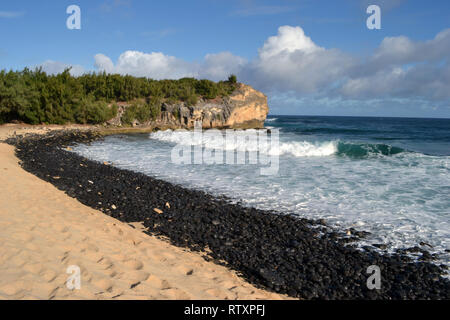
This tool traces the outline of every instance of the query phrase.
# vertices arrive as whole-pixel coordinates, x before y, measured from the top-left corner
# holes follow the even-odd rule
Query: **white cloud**
[[[101,71],[105,71],[107,73],[113,73],[114,71],[114,65],[111,59],[105,55],[103,54],[96,54],[94,58],[95,62],[94,66],[99,70]]]
[[[229,52],[223,52],[216,54],[208,54],[205,56],[203,64],[200,65],[199,76],[217,81],[226,79],[230,74],[238,74],[247,63],[246,59],[236,56]]]
[[[206,55],[201,61],[190,62],[158,52],[125,51],[115,62],[109,57],[100,53],[95,56],[95,67],[99,71],[160,79],[176,79],[184,77],[207,78],[213,80],[224,80],[232,73],[238,76],[239,81],[245,82],[273,96],[285,93],[301,98],[326,101],[329,105],[334,98],[337,102],[350,101],[353,105],[357,101],[405,99],[415,99],[422,104],[426,101],[448,104],[450,97],[450,29],[443,30],[432,39],[425,41],[415,41],[403,36],[385,38],[369,57],[359,57],[334,49],[325,48],[315,43],[300,27],[281,26],[276,35],[269,37],[258,51],[258,56],[250,61],[229,52],[222,52]],[[54,73],[63,71],[69,65],[59,62],[47,61],[42,65],[47,72]],[[81,66],[73,66],[71,73],[77,76],[85,71]]]
[[[126,51],[120,55],[116,64],[114,65],[109,57],[102,54],[97,54],[95,57],[95,66],[101,71],[105,71],[111,73],[126,74],[138,77],[148,77],[156,79],[176,78],[189,77],[193,77],[198,74],[194,65],[172,56],[166,55],[160,52],[145,53],[137,51]]]
[[[435,38],[427,41],[415,42],[404,36],[394,37],[388,37],[384,39],[371,57],[365,62],[360,60],[348,73],[348,79],[341,88],[341,93],[345,96],[356,98],[393,97],[424,97],[436,100],[450,99],[450,29],[446,29],[437,34]]]
[[[232,73],[237,73],[246,65],[246,60],[240,57],[234,55],[229,52],[223,52],[215,54],[207,54],[201,63],[191,62],[187,62],[172,56],[166,55],[160,52],[145,53],[137,51],[127,51],[120,55],[115,66],[111,59],[103,54],[97,54],[95,57],[95,66],[98,70],[110,73],[127,74],[140,77],[147,77],[157,79],[177,79],[185,77],[197,77],[206,78],[214,80],[224,80]]]
[[[300,93],[312,93],[323,90],[332,85],[337,81],[345,74],[345,70],[349,68],[353,63],[350,57],[336,49],[325,49],[317,45],[308,37],[307,37],[301,27],[281,26],[276,36],[269,37],[259,51],[258,57],[249,67],[245,76],[250,79],[260,88],[264,90],[289,91],[291,90]]]
[[[415,52],[414,43],[410,39],[404,36],[397,37],[388,37],[384,38],[379,47],[374,54],[372,62],[381,61],[384,63],[396,63],[414,59],[414,50]]]
[[[246,81],[264,91],[271,93],[290,92],[300,96],[309,95],[318,98],[328,97],[338,99],[393,99],[404,98],[438,100],[450,99],[450,28],[439,32],[433,39],[426,41],[415,41],[403,36],[385,38],[371,56],[366,59],[348,54],[336,49],[326,49],[314,43],[312,39],[308,37],[300,27],[281,26],[277,35],[268,38],[260,50],[257,59],[244,66],[238,75],[242,81]]]
[[[45,72],[49,74],[55,74],[62,73],[65,69],[70,68],[71,68],[70,73],[74,76],[79,76],[85,73],[86,71],[82,66],[78,65],[74,65],[66,64],[61,62],[50,60],[46,61],[40,65]]]
[[[310,38],[306,36],[302,28],[298,27],[286,26],[281,26],[278,30],[278,35],[276,36],[269,37],[266,41],[263,46],[259,51],[259,55],[262,60],[268,59],[278,55],[294,53],[294,52],[298,51],[306,53],[311,53],[319,50],[323,50],[323,48],[318,47]]]
[[[441,59],[450,57],[450,29],[445,29],[437,34],[434,39],[422,42],[415,42],[404,36],[392,37],[385,37],[378,48],[373,55],[371,63],[375,63],[381,65],[385,65],[402,64],[416,62],[441,60]]]

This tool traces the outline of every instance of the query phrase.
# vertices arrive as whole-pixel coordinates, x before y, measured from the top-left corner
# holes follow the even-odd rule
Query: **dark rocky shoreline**
[[[99,210],[123,222],[134,222],[143,221],[148,233],[170,239],[171,244],[197,251],[206,251],[205,259],[214,261],[237,271],[248,281],[258,287],[304,299],[450,299],[450,280],[441,277],[445,269],[427,261],[414,262],[404,253],[382,254],[368,247],[363,251],[346,244],[366,234],[352,229],[352,239],[327,228],[323,221],[309,220],[246,207],[230,203],[227,199],[214,197],[201,191],[188,189],[138,173],[89,160],[66,149],[74,143],[88,143],[102,137],[98,132],[85,132],[69,131],[50,133],[44,136],[32,136],[12,138],[6,141],[16,147],[16,153],[24,169],[49,182],[86,205]],[[370,265],[377,265],[381,270],[381,290],[369,290],[365,284],[369,275],[365,272]],[[427,251],[420,249],[424,261],[432,256]]]

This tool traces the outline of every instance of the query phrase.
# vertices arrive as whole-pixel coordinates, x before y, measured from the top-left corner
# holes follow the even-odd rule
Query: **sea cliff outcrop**
[[[160,112],[156,119],[141,123],[135,119],[133,122],[133,127],[145,127],[149,126],[157,128],[193,128],[195,121],[202,121],[203,128],[262,128],[269,110],[266,96],[262,93],[245,84],[239,83],[234,91],[231,95],[208,100],[204,99],[199,99],[195,105],[189,107],[185,102],[180,102],[171,104],[166,102],[162,104]],[[123,125],[121,119],[129,103],[121,103],[116,117],[108,122],[108,124],[118,126]]]

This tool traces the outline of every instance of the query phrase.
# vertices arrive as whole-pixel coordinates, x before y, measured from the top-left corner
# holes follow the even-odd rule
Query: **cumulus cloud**
[[[247,60],[241,57],[236,56],[229,52],[223,52],[216,54],[208,54],[205,56],[203,64],[200,65],[199,76],[217,81],[225,79],[231,74],[236,74],[240,73],[247,63]]]
[[[96,54],[94,58],[95,62],[94,65],[98,70],[103,71],[107,73],[114,73],[114,65],[111,59],[105,55],[103,54]]]
[[[272,110],[278,113],[295,112],[292,108],[301,106],[304,113],[319,114],[321,109],[332,114],[340,114],[336,111],[344,105],[349,114],[369,114],[378,108],[388,105],[396,109],[388,111],[393,115],[411,114],[406,111],[408,107],[415,108],[417,115],[425,115],[437,109],[450,111],[450,29],[443,30],[430,40],[416,41],[404,36],[386,37],[370,55],[362,57],[346,53],[340,50],[321,46],[308,37],[302,28],[297,26],[281,26],[275,35],[268,37],[259,50],[257,57],[249,61],[230,52],[223,52],[207,54],[199,61],[191,62],[159,52],[124,51],[115,61],[101,52],[94,57],[95,67],[98,71],[158,79],[177,79],[185,77],[205,78],[217,81],[226,79],[232,73],[238,76],[239,81],[247,83],[269,95]],[[53,74],[61,72],[68,67],[72,67],[71,74],[77,76],[87,72],[82,66],[48,60],[41,65],[44,71]]]
[[[85,73],[86,71],[82,66],[78,65],[72,65],[56,61],[50,60],[48,60],[43,63],[40,66],[44,72],[48,73],[49,74],[55,74],[62,73],[65,69],[70,68],[71,68],[70,73],[74,76],[79,76]]]
[[[150,77],[156,79],[176,78],[189,77],[193,77],[197,75],[195,68],[192,64],[172,56],[166,55],[160,52],[145,53],[137,51],[126,51],[120,55],[115,66],[110,58],[102,54],[97,54],[95,57],[95,66],[101,71],[105,71],[109,73],[127,74],[139,77]]]
[[[298,27],[283,26],[278,29],[278,34],[267,39],[263,46],[259,51],[258,58],[249,66],[246,77],[252,79],[257,86],[265,90],[291,90],[301,93],[311,93],[323,90],[327,87],[331,86],[344,75],[346,69],[350,67],[352,63],[351,58],[342,52],[336,49],[325,49],[315,44],[310,38],[306,36],[302,28]]]
[[[450,67],[449,63],[450,55],[450,29],[446,29],[437,34],[435,38],[427,41],[415,42],[404,36],[394,37],[388,37],[384,39],[371,57],[366,61],[359,61],[348,72],[348,79],[343,85],[340,92],[345,96],[354,98],[393,97],[426,97],[437,100],[450,98]]]
[[[269,37],[266,41],[263,46],[259,51],[259,56],[263,59],[268,59],[275,56],[285,53],[292,53],[298,51],[309,53],[324,49],[317,46],[310,38],[306,36],[302,28],[299,27],[283,26],[278,29],[278,35],[276,36]]]
[[[223,80],[232,73],[239,73],[246,63],[245,59],[234,55],[229,52],[223,52],[215,54],[207,54],[202,62],[187,62],[181,59],[158,52],[147,53],[136,51],[127,51],[120,55],[115,65],[110,58],[103,54],[97,54],[95,57],[95,67],[100,71],[104,71],[108,73],[128,74],[139,77],[148,77],[156,79],[177,79],[185,77],[196,77],[207,78],[213,80]]]
[[[370,56],[364,57],[355,56],[336,49],[325,48],[317,44],[299,26],[281,26],[276,35],[269,37],[258,51],[257,57],[250,61],[228,52],[208,54],[199,62],[190,62],[159,52],[146,53],[137,51],[127,51],[121,54],[115,63],[105,54],[96,54],[95,59],[95,67],[100,71],[161,79],[176,79],[184,77],[197,77],[218,80],[226,79],[230,73],[237,74],[240,80],[270,94],[277,94],[285,92],[301,97],[307,96],[322,99],[350,100],[411,98],[436,100],[450,99],[450,29],[443,30],[432,39],[425,41],[415,41],[403,36],[385,38]]]
[[[375,63],[379,65],[385,65],[401,64],[425,61],[435,61],[450,57],[450,29],[445,29],[437,34],[434,39],[422,42],[415,42],[404,36],[392,37],[386,37],[381,43],[379,47],[375,52],[371,60],[371,64]]]

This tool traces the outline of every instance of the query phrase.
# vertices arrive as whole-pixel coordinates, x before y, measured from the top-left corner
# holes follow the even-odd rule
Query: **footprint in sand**
[[[113,263],[109,258],[105,257],[101,257],[97,262],[97,264],[101,266],[104,270],[109,269],[115,265]]]
[[[11,282],[4,284],[0,286],[0,291],[9,296],[15,296],[22,292],[23,291],[29,290],[29,286],[24,282],[26,281],[22,281],[18,280],[20,281]]]
[[[135,270],[139,270],[143,268],[143,263],[140,261],[135,259],[131,259],[131,260],[124,261],[123,264],[127,267]]]
[[[154,275],[150,275],[146,281],[145,282],[145,283],[154,288],[161,290],[168,289],[172,287],[168,281],[164,279],[162,279]]]
[[[27,264],[23,266],[23,270],[24,270],[33,274],[39,275],[37,274],[39,274],[43,271],[44,267],[41,263],[35,263],[31,264]]]
[[[171,300],[190,300],[191,298],[192,297],[185,292],[179,289],[173,288],[169,288],[171,289],[165,289],[161,290],[161,294]]]
[[[29,257],[22,253],[21,254],[10,259],[9,261],[15,265],[16,267],[21,268],[29,261]]]
[[[40,275],[41,278],[48,282],[54,281],[57,276],[56,272],[50,269],[46,269],[48,270],[43,270]]]
[[[188,276],[193,274],[194,273],[194,269],[188,266],[182,265],[178,265],[180,266],[176,266],[176,270],[184,275],[188,275]]]
[[[110,254],[110,257],[116,261],[122,262],[123,261],[127,260],[127,256],[121,253],[117,253],[115,254]]]
[[[31,242],[33,239],[33,235],[32,237],[29,233],[21,232],[15,232],[12,236],[13,239],[18,240],[25,242]]]
[[[79,245],[80,251],[83,250],[87,251],[98,252],[99,250],[99,248],[95,245],[91,243],[89,238],[86,237],[81,240],[81,244]]]
[[[144,271],[134,270],[136,271],[128,271],[122,274],[120,278],[122,280],[124,280],[132,284],[136,284],[136,283],[145,281],[149,278],[150,274]]]
[[[109,292],[112,291],[113,285],[112,281],[106,278],[102,278],[98,279],[92,279],[91,283],[95,286],[99,288],[103,291],[105,292]]]
[[[32,242],[29,242],[25,244],[25,248],[30,250],[34,252],[40,252],[42,248],[36,244]]]
[[[63,225],[58,225],[56,224],[53,226],[56,231],[61,233],[65,233],[69,231],[69,228],[68,227]]]
[[[60,287],[57,285],[53,283],[39,283],[35,285],[34,285],[32,291],[31,289],[31,294],[35,296],[44,297],[47,299],[53,299],[55,296]]]
[[[100,262],[103,258],[103,256],[101,253],[94,251],[87,250],[85,249],[81,249],[80,252],[83,256],[85,258],[96,263]]]
[[[210,295],[210,296],[219,298],[220,299],[224,299],[228,298],[228,294],[223,290],[216,288],[210,288],[205,291],[205,292]]]

